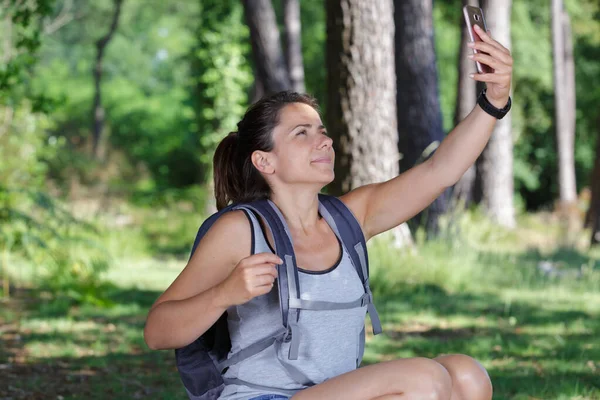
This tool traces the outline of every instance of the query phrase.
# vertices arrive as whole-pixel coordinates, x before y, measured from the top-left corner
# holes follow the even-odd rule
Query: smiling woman
[[[187,348],[224,318],[231,344],[214,370],[217,375],[211,382],[186,382],[186,388],[203,388],[202,394],[190,395],[192,399],[256,400],[273,398],[320,399],[342,398],[350,400],[411,398],[430,398],[452,400],[491,400],[492,386],[486,371],[476,360],[464,355],[447,355],[432,359],[422,358],[400,359],[359,368],[364,343],[362,339],[366,312],[376,316],[367,282],[362,280],[359,265],[364,265],[357,247],[373,236],[397,226],[426,207],[449,185],[454,183],[477,158],[489,138],[495,119],[478,106],[448,137],[429,160],[386,182],[378,182],[360,187],[336,199],[362,238],[357,245],[346,243],[328,210],[320,203],[320,191],[334,179],[334,144],[324,128],[315,100],[309,96],[292,92],[281,92],[262,99],[250,107],[235,131],[223,139],[214,155],[215,193],[218,210],[223,210],[198,243],[185,269],[155,303],[149,313],[145,331],[146,343],[154,349]],[[270,223],[259,214],[230,208],[230,204],[247,205],[258,200],[268,200],[283,222],[278,230],[265,229]],[[282,235],[290,238],[293,256],[285,264],[275,251]],[[293,306],[278,295],[287,286],[301,288]],[[279,310],[285,302],[290,309],[302,310],[292,322]],[[282,319],[293,328],[280,338]],[[293,263],[298,269],[279,277],[278,266],[287,271]],[[197,368],[203,361],[194,359],[191,364]]]

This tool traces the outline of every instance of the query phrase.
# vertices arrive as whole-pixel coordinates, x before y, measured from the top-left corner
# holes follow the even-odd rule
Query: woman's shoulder
[[[225,237],[231,239],[242,239],[246,236],[250,238],[249,222],[246,213],[242,210],[231,210],[221,215],[210,228],[206,235],[208,237],[218,236],[219,237]]]
[[[240,259],[248,256],[251,249],[251,233],[249,221],[244,211],[240,210],[232,210],[221,215],[210,228],[200,242],[196,251],[202,254],[208,254],[212,255],[224,252],[232,255],[236,258]]]

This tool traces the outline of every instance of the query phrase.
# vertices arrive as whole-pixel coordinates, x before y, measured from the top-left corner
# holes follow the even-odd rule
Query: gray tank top
[[[360,347],[359,335],[364,328],[367,306],[357,308],[338,310],[301,310],[299,316],[299,325],[301,336],[298,360],[287,360],[290,343],[282,343],[279,357],[299,370],[314,383],[320,383],[328,379],[355,369]],[[219,399],[226,400],[247,400],[263,394],[278,393],[277,389],[297,391],[307,388],[294,380],[276,358],[275,346],[271,346],[259,353],[230,367],[223,375],[227,378],[236,378],[257,385],[272,387],[272,391],[259,390],[243,385],[230,384],[226,386]],[[245,304],[228,308],[228,325],[232,346],[230,355],[276,333],[282,327],[279,306],[277,284],[272,291],[264,295],[256,297]],[[337,263],[327,270],[316,272],[299,269],[299,281],[302,299],[335,302],[349,302],[360,298],[364,293],[364,288],[347,252],[338,237],[341,249],[341,255]],[[252,227],[252,254],[272,251],[256,216],[250,215]]]

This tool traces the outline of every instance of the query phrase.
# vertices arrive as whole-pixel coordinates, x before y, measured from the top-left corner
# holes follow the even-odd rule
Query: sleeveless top
[[[271,346],[259,353],[230,367],[223,375],[226,378],[236,378],[256,385],[267,386],[274,389],[268,391],[235,384],[226,385],[219,399],[224,400],[247,400],[264,394],[279,393],[289,396],[290,389],[295,392],[307,388],[291,377],[277,358],[284,361],[299,370],[315,384],[355,369],[360,348],[359,335],[364,327],[367,309],[366,305],[358,308],[337,310],[301,310],[299,314],[299,326],[301,337],[298,360],[288,360],[289,343],[282,343],[277,355],[275,346]],[[264,338],[271,336],[282,327],[277,284],[273,288],[268,294],[256,297],[244,304],[228,308],[228,325],[232,346],[229,356]],[[341,253],[337,263],[329,269],[322,271],[310,271],[299,269],[299,281],[302,299],[335,302],[349,302],[360,298],[364,293],[363,285],[339,237]],[[249,218],[252,228],[252,254],[267,252],[274,253],[256,216],[250,214]],[[287,392],[277,392],[278,388]]]

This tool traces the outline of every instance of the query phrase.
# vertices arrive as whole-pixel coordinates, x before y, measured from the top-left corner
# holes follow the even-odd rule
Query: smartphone
[[[482,41],[474,29],[474,25],[479,25],[479,27],[483,29],[484,32],[487,32],[487,27],[482,9],[478,7],[474,6],[467,5],[463,7],[463,12],[465,20],[468,30],[469,38],[471,42]],[[477,70],[480,73],[491,73],[495,71],[489,66],[485,64],[475,61]],[[477,50],[478,49],[473,49],[473,53],[488,54]]]

